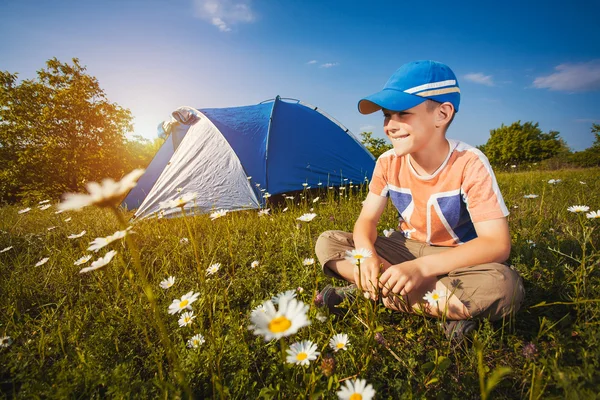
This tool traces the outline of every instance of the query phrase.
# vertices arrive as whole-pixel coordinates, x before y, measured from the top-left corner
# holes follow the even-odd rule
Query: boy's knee
[[[481,318],[488,318],[491,320],[498,320],[515,313],[519,310],[525,294],[522,278],[519,275],[515,270],[507,266],[503,266],[502,279],[488,279],[479,290],[484,294],[483,298],[479,303],[480,306],[476,317]]]
[[[345,250],[352,247],[352,235],[351,233],[335,230],[330,230],[322,233],[318,238],[315,245],[315,253],[321,265],[325,265],[325,263],[345,252]]]

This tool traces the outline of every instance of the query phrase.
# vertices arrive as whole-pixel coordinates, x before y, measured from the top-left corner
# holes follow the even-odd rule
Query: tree
[[[393,147],[391,144],[387,144],[385,139],[372,137],[372,132],[361,132],[360,134],[362,138],[361,141],[362,143],[376,159],[382,154],[386,151],[391,149]]]
[[[591,131],[595,136],[595,140],[592,145],[592,146],[582,151],[574,153],[571,158],[574,164],[578,166],[585,167],[589,167],[600,166],[600,124],[595,124],[595,122],[592,126]]]
[[[568,146],[559,136],[559,132],[553,131],[546,133],[542,132],[537,123],[527,122],[523,124],[518,120],[509,126],[502,124],[500,128],[494,129],[490,131],[490,137],[485,145],[479,147],[486,155],[492,164],[499,165],[510,164],[508,165],[538,162],[550,158],[565,152],[569,152]]]
[[[62,63],[54,58],[46,62],[46,68],[38,71],[36,79],[18,81],[18,75],[0,71],[0,200],[12,202],[25,198],[56,197],[67,191],[80,191],[88,180],[96,181],[106,177],[119,178],[137,163],[128,156],[126,133],[132,130],[132,117],[130,111],[108,101],[96,78],[87,74],[85,67],[81,66],[78,59],[74,58],[72,64]]]

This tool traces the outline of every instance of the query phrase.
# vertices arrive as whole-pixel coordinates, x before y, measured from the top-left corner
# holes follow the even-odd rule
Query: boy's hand
[[[378,256],[374,255],[372,257],[363,259],[360,266],[360,281],[359,278],[359,270],[358,266],[354,266],[354,280],[360,290],[365,291],[370,293],[373,300],[376,300],[378,288],[378,278],[380,270],[380,261]]]
[[[421,285],[427,278],[423,272],[423,268],[418,259],[407,261],[399,264],[393,265],[383,272],[379,280],[379,284],[382,296],[385,297],[392,293],[403,296],[407,294],[413,289]]]

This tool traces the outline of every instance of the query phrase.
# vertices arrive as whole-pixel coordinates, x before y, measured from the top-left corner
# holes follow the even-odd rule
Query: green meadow
[[[339,389],[357,377],[372,385],[378,399],[428,398],[457,399],[594,399],[600,392],[600,218],[588,218],[585,214],[600,210],[600,169],[552,171],[513,171],[496,175],[508,209],[513,247],[509,261],[523,276],[527,293],[522,309],[512,318],[494,322],[484,321],[463,342],[448,341],[437,319],[394,312],[361,297],[346,305],[350,311],[343,317],[335,317],[314,303],[315,293],[328,284],[344,284],[322,275],[320,265],[304,260],[314,258],[314,244],[321,231],[336,229],[351,231],[367,191],[366,186],[347,183],[345,190],[322,188],[320,193],[298,192],[284,205],[271,206],[270,215],[259,216],[257,210],[232,212],[213,220],[190,210],[183,219],[152,218],[133,223],[125,238],[118,239],[96,252],[86,250],[92,241],[124,229],[131,212],[123,212],[123,222],[112,209],[90,207],[56,214],[58,199],[51,200],[50,207],[42,211],[37,203],[0,207],[0,397],[25,399],[46,398],[215,398],[254,399],[338,398]],[[309,325],[286,337],[267,341],[251,329],[251,311],[279,293],[291,290],[306,306]],[[305,339],[316,344],[319,355],[306,366],[286,362],[287,348]],[[180,314],[169,314],[169,305],[191,291],[199,296],[190,305],[195,317],[189,325],[179,326]],[[102,268],[82,274],[80,270],[113,249],[117,254]],[[389,203],[378,230],[396,228],[397,212]],[[347,350],[334,351],[329,345],[330,338],[341,333],[349,335]],[[318,215],[308,223],[296,219],[309,211]],[[588,212],[570,212],[569,206],[588,205]],[[171,275],[175,284],[164,290],[159,284]],[[88,254],[93,256],[86,265],[74,265],[75,261]],[[198,333],[205,340],[187,344]],[[85,231],[81,237],[67,238]]]

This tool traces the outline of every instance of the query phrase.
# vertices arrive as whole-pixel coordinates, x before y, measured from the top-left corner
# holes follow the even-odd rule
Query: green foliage
[[[565,142],[559,136],[559,132],[553,131],[544,134],[539,128],[537,123],[527,122],[523,124],[518,120],[509,126],[502,124],[500,128],[494,129],[490,131],[490,137],[485,145],[479,147],[486,155],[492,164],[496,166],[514,165],[537,162],[548,159],[564,152],[569,153],[569,150]]]
[[[576,165],[582,167],[591,167],[600,166],[600,124],[592,124],[591,132],[595,135],[595,140],[591,147],[583,151],[573,153],[571,157],[571,161]]]
[[[138,166],[146,166],[151,157],[145,149],[153,147],[146,143],[127,140],[124,135],[132,129],[130,111],[110,102],[96,79],[86,73],[86,68],[81,66],[78,59],[73,59],[71,64],[61,62],[54,58],[46,62],[46,68],[39,70],[36,79],[18,80],[18,75],[0,71],[0,171],[0,201],[13,202],[22,199],[39,200],[46,197],[56,197],[64,192],[79,192],[88,180],[96,181],[106,177],[118,178]]]
[[[361,141],[363,144],[376,159],[382,154],[386,151],[394,147],[390,144],[386,143],[386,140],[381,138],[374,138],[372,132],[361,132],[360,134],[362,138]]]

